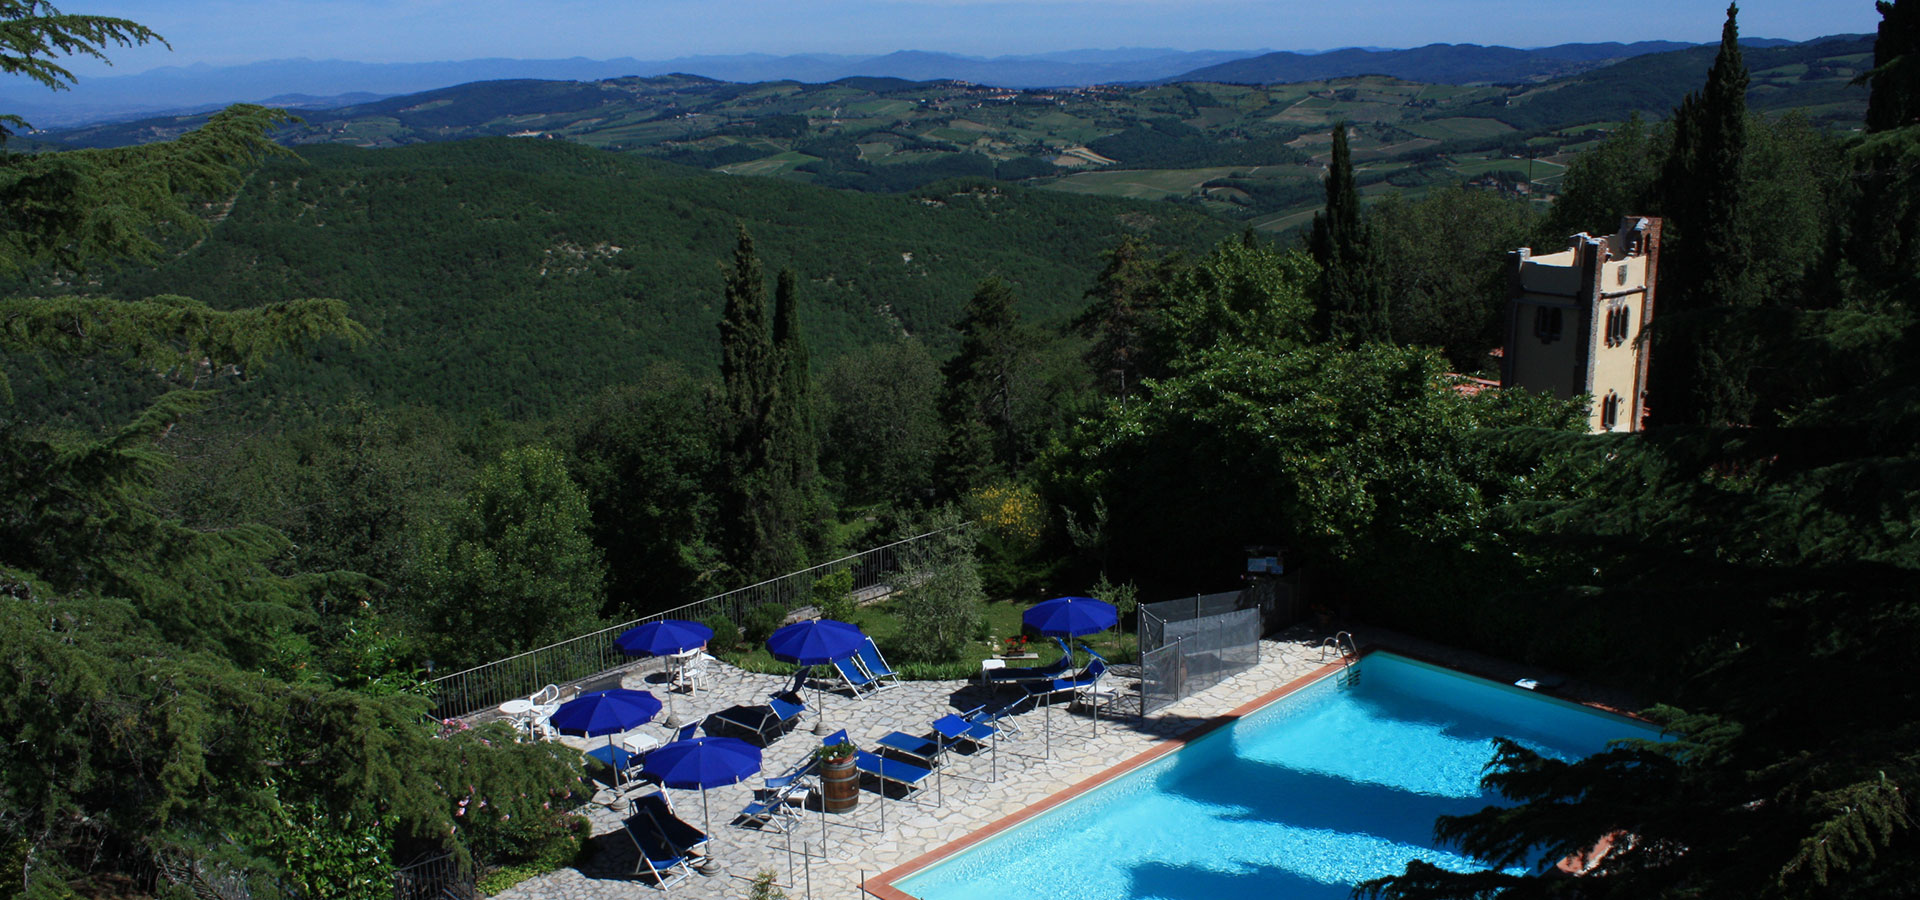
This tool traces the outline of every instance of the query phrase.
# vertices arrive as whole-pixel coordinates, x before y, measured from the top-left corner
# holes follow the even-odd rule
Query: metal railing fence
[[[471,871],[461,866],[451,851],[423,857],[393,871],[392,900],[474,900],[480,896]]]
[[[641,624],[668,618],[702,620],[722,615],[736,624],[744,623],[749,610],[775,602],[791,612],[810,596],[815,581],[845,569],[853,572],[853,593],[863,603],[892,592],[904,550],[917,542],[942,534],[944,530],[922,534],[606,628],[430,680],[437,716],[443,719],[469,715],[530,694],[547,684],[561,684],[594,678],[627,666],[632,660],[614,643],[618,635]]]

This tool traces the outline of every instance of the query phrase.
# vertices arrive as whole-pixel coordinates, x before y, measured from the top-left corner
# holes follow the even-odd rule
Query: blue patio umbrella
[[[805,666],[824,664],[853,655],[868,637],[855,626],[835,620],[817,619],[790,624],[775,631],[766,641],[767,650],[777,659]],[[821,691],[816,686],[816,708],[820,710],[814,733],[825,735],[826,731]]]
[[[738,783],[761,771],[761,750],[752,744],[736,738],[710,736],[669,743],[651,752],[643,762],[643,772],[658,779],[666,787],[681,789],[699,789],[702,795],[707,834],[712,834],[706,792],[708,788]]]
[[[867,638],[857,627],[847,623],[828,619],[818,619],[790,624],[775,631],[766,641],[767,650],[777,659],[802,665],[824,664],[853,655]]]
[[[615,640],[616,645],[628,655],[668,656],[706,645],[713,637],[713,630],[702,623],[675,619],[663,619],[638,626],[621,633]],[[666,724],[670,727],[681,725],[677,712],[671,709],[671,693],[669,699],[670,708]]]
[[[620,633],[615,642],[627,655],[643,655],[664,656],[706,645],[713,637],[713,630],[702,623],[684,620],[665,619],[644,624]]]
[[[558,731],[589,737],[604,735],[608,737],[608,762],[618,774],[622,768],[619,764],[619,755],[613,746],[612,735],[632,729],[651,720],[662,708],[661,702],[648,692],[628,689],[610,689],[581,695],[559,707],[548,720]]]
[[[1022,614],[1023,623],[1044,635],[1058,637],[1074,637],[1103,631],[1115,626],[1118,620],[1117,609],[1112,604],[1089,597],[1061,597],[1035,604]]]

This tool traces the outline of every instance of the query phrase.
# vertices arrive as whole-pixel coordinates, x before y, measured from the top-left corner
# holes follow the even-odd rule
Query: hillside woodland
[[[1324,123],[1325,173],[1298,243],[1174,205],[1036,191],[990,179],[939,181],[894,196],[731,176],[562,141],[487,139],[382,149],[277,146],[282,114],[237,106],[168,141],[0,157],[0,260],[10,280],[0,310],[0,731],[0,897],[158,896],[184,866],[246,883],[255,897],[385,898],[395,865],[446,849],[492,885],[571,862],[585,845],[583,761],[562,746],[438,722],[429,677],[692,600],[934,524],[952,525],[933,583],[904,602],[900,657],[934,672],[973,640],[981,602],[1132,584],[1146,598],[1231,586],[1244,545],[1277,544],[1336,613],[1636,691],[1678,738],[1562,765],[1507,745],[1486,776],[1514,804],[1438,823],[1439,833],[1496,869],[1464,876],[1419,865],[1365,889],[1383,897],[1810,897],[1915,894],[1916,640],[1920,294],[1920,18],[1913,0],[1895,0],[1859,69],[1867,99],[1853,134],[1760,113],[1734,19],[1667,109],[1622,123],[1569,166],[1551,209],[1455,184],[1365,205],[1365,124]],[[1497,346],[1504,252],[1613,228],[1623,212],[1667,219],[1648,430],[1585,435],[1584,401],[1456,388]],[[56,48],[102,53],[157,38],[138,23],[0,3],[1,71],[57,88]],[[1542,865],[1608,839],[1613,847],[1584,878],[1549,878]],[[1198,146],[1181,128],[1153,126],[1134,137],[1173,154]]]

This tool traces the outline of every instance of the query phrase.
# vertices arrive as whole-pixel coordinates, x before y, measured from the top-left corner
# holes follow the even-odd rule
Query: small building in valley
[[[1566,399],[1585,395],[1592,398],[1588,419],[1592,432],[1640,430],[1645,413],[1644,396],[1649,361],[1645,325],[1653,316],[1661,226],[1659,218],[1628,216],[1615,234],[1606,236],[1573,235],[1568,250],[1537,256],[1524,247],[1510,253],[1508,320],[1502,362],[1502,386],[1516,386]]]

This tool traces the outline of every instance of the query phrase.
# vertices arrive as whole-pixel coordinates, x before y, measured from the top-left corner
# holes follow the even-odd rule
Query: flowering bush
[[[1049,520],[1044,502],[1032,487],[1015,482],[1002,482],[973,492],[967,499],[968,515],[981,525],[977,530],[982,576],[986,590],[993,596],[1010,596],[1043,582],[1058,562],[1047,558],[1042,551]]]
[[[1045,524],[1044,508],[1038,494],[1030,487],[1016,483],[1004,482],[974,492],[970,504],[975,518],[999,537],[1013,544],[1025,544],[1036,542],[1041,535]]]

